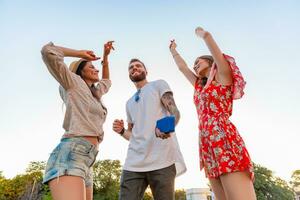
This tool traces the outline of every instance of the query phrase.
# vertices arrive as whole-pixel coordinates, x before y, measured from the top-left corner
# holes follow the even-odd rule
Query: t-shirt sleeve
[[[155,83],[159,93],[160,98],[167,92],[171,92],[172,94],[172,91],[170,87],[166,81],[162,80],[157,80],[156,83]]]
[[[131,116],[129,112],[129,106],[127,102],[126,106],[126,110],[127,120],[128,123],[133,123],[132,120]]]

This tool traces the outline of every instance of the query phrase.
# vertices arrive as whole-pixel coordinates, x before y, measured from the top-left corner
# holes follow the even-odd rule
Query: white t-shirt
[[[177,176],[183,173],[187,170],[180,150],[175,132],[169,134],[173,135],[169,138],[164,140],[155,136],[155,129],[157,120],[169,115],[167,110],[166,110],[161,102],[161,98],[164,93],[171,92],[169,85],[163,80],[152,81],[148,83],[143,87],[142,87],[139,95],[139,99],[137,102],[134,94],[126,103],[127,122],[134,124],[129,142],[129,145],[125,162],[123,169],[129,171],[140,172],[151,171],[164,168],[174,164],[176,165]]]

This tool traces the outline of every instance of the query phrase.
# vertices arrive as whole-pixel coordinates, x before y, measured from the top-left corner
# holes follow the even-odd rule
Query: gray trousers
[[[174,193],[174,184],[175,180],[176,172],[175,164],[170,166],[162,169],[146,172],[134,172],[123,170],[122,173],[120,187],[120,191],[119,200],[141,200],[143,197],[146,189],[149,184],[153,195],[155,200],[175,200]]]

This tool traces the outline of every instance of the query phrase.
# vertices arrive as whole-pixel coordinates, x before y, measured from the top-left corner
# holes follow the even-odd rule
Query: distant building
[[[295,200],[300,200],[300,191],[296,191]]]
[[[186,199],[189,200],[214,200],[213,195],[213,194],[210,190],[209,188],[190,188],[192,189],[187,189],[186,192]]]

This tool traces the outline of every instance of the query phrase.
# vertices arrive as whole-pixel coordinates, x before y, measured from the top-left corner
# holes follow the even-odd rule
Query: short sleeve
[[[172,94],[172,92],[167,82],[163,80],[157,80],[155,83],[155,85],[158,90],[160,98],[167,92],[171,92]]]
[[[224,54],[225,59],[227,60],[230,66],[232,71],[233,83],[233,99],[241,99],[244,94],[244,90],[246,83],[240,71],[235,62],[235,59],[232,57]]]
[[[126,108],[127,122],[129,123],[133,123],[132,120],[131,116],[129,112],[129,105],[127,101]]]

